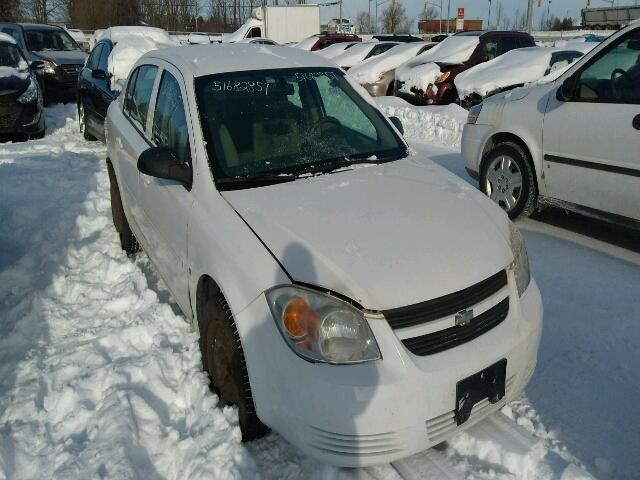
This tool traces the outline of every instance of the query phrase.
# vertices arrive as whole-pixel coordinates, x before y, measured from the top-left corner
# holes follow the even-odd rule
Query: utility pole
[[[442,0],[440,0],[440,8],[439,6],[440,14],[439,31],[440,34],[442,34],[443,15],[442,6]]]
[[[339,9],[339,29],[338,33],[342,33],[342,23],[343,5],[343,0],[340,0]]]
[[[533,29],[533,6],[534,0],[528,0],[527,17],[527,33],[531,34]]]
[[[451,0],[448,0],[447,17],[446,19],[447,23],[447,32],[445,33],[449,34],[450,32],[450,22],[451,18],[450,13]]]
[[[490,22],[491,16],[491,1],[493,0],[489,0],[488,20],[487,23],[487,29],[490,30],[491,26]]]

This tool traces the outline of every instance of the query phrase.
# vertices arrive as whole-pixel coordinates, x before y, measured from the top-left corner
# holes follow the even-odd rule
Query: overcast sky
[[[474,19],[482,18],[486,22],[489,4],[488,0],[451,0],[451,11],[453,17],[457,7],[465,7],[465,18]],[[552,14],[562,17],[569,16],[577,20],[580,16],[580,10],[586,6],[586,0],[552,0],[549,6]],[[359,11],[368,11],[369,0],[344,0],[343,7],[343,15],[354,20]],[[528,0],[492,0],[492,16],[495,11],[497,3],[501,1],[506,15],[510,16],[515,14],[517,10],[526,11]],[[411,18],[417,19],[424,7],[424,0],[397,0],[404,5]],[[339,16],[339,6],[334,6],[321,7],[321,15],[323,21]],[[549,0],[542,0],[542,7],[537,6],[538,0],[535,0],[534,14],[534,27],[540,15],[547,10]],[[605,1],[592,0],[592,6],[609,6]],[[635,0],[616,0],[616,4],[633,4]],[[446,18],[448,0],[442,0],[444,14]],[[389,4],[389,0],[379,7],[379,14]],[[315,0],[313,3],[329,3],[335,0]],[[373,16],[376,0],[371,0],[371,11]],[[440,0],[429,0],[430,3],[440,4]],[[308,0],[307,3],[312,3]]]

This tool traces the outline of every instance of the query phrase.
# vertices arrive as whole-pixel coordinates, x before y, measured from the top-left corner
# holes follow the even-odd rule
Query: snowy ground
[[[0,146],[0,479],[60,478],[65,479],[110,478],[134,479],[233,478],[297,479],[366,478],[393,480],[401,478],[534,479],[588,479],[583,467],[599,479],[637,479],[640,443],[640,371],[640,301],[636,295],[640,284],[640,243],[628,233],[558,214],[520,223],[527,241],[533,271],[542,291],[545,307],[545,325],[538,368],[525,394],[490,420],[453,439],[444,451],[430,451],[394,465],[364,470],[344,470],[323,466],[301,455],[276,434],[248,445],[241,444],[234,409],[220,407],[201,371],[197,340],[142,254],[133,261],[122,254],[111,222],[104,146],[86,142],[79,135],[71,105],[47,109],[48,135],[42,140]],[[411,146],[466,179],[457,150],[464,112],[455,109],[415,109],[394,101],[386,106],[403,119]]]

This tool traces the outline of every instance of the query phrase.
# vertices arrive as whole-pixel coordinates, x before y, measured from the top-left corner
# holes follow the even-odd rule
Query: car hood
[[[412,157],[382,165],[368,166],[259,188],[221,192],[295,281],[316,285],[347,296],[369,309],[382,310],[413,304],[466,288],[500,271],[513,260],[508,240],[508,219],[502,211],[470,185],[428,160]]]
[[[32,51],[31,53],[41,59],[52,61],[58,65],[67,64],[83,64],[88,54],[78,50],[70,51],[46,51]]]

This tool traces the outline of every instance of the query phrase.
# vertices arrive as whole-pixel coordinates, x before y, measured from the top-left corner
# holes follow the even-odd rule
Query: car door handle
[[[640,130],[640,114],[639,114],[635,116],[632,122],[632,125],[634,129]]]

